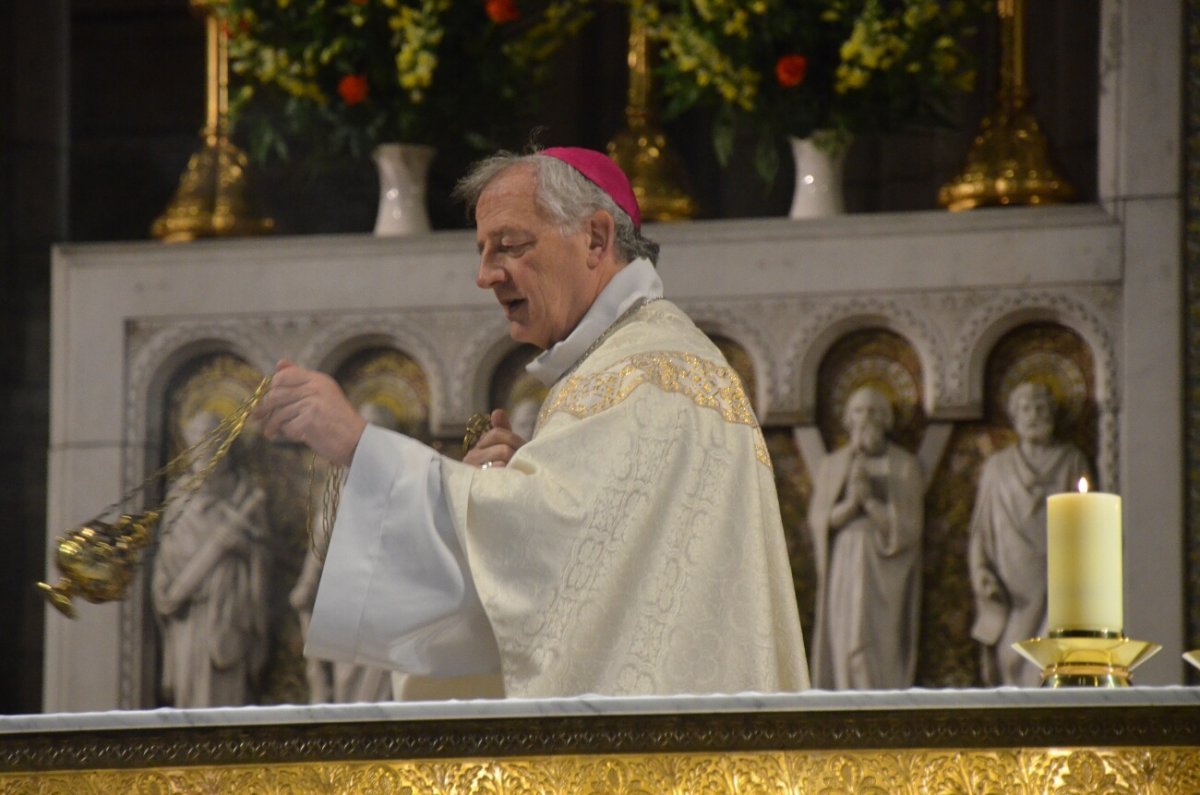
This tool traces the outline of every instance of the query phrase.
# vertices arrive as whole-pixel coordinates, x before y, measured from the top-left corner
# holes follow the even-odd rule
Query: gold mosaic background
[[[958,687],[978,685],[976,645],[968,638],[974,608],[965,564],[969,521],[979,470],[988,454],[1015,441],[1002,406],[1009,388],[1029,377],[1047,382],[1060,400],[1059,436],[1077,444],[1093,462],[1096,454],[1096,408],[1090,392],[1095,370],[1086,346],[1075,333],[1051,323],[1021,326],[999,341],[987,363],[985,416],[979,421],[957,424],[927,492],[922,625],[917,686]],[[313,458],[298,445],[267,443],[251,429],[238,443],[238,454],[245,456],[268,495],[274,558],[270,626],[274,628],[267,673],[258,687],[257,703],[305,703],[307,699],[299,622],[286,596],[298,576],[308,540],[309,510],[300,496],[309,492]],[[928,424],[923,407],[923,380],[919,358],[904,337],[885,329],[867,329],[848,334],[831,348],[819,368],[816,422],[828,450],[846,443],[839,421],[843,403],[854,389],[867,383],[884,391],[896,407],[895,441],[916,452]],[[399,428],[455,456],[459,451],[457,440],[433,440],[428,432],[429,390],[426,376],[411,358],[394,350],[374,347],[350,355],[333,373],[354,402],[382,405]],[[791,427],[767,427],[764,434],[774,466],[799,608],[807,639],[813,623],[815,575],[806,517],[812,478],[798,452]],[[201,401],[223,400],[233,405],[250,393],[262,375],[231,355],[219,354],[190,362],[172,382],[166,417],[171,428]],[[488,391],[493,405],[510,407],[521,398],[545,396],[530,384],[521,369],[535,351],[521,346],[499,363]],[[732,339],[713,337],[746,384],[749,395],[757,395],[757,381],[750,355]],[[165,428],[172,455],[178,452],[178,440]],[[319,469],[312,488],[319,490],[325,473]]]

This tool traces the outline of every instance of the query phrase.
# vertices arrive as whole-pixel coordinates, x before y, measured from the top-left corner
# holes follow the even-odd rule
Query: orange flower
[[[368,83],[365,75],[344,75],[337,85],[337,92],[347,106],[353,106],[365,100],[368,94]]]
[[[785,88],[791,88],[799,85],[804,81],[806,74],[807,60],[805,56],[797,54],[789,54],[779,58],[776,65],[775,70],[778,83]]]
[[[486,0],[485,9],[487,15],[494,24],[503,24],[515,21],[520,18],[520,11],[515,0]]]

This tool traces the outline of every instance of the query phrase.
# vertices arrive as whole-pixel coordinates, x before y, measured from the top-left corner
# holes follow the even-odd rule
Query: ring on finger
[[[494,466],[495,462],[491,461],[487,461],[489,462],[486,462],[481,465],[481,469],[488,469]]]

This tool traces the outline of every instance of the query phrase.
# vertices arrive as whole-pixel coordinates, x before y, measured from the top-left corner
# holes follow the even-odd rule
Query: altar
[[[1182,199],[1179,172],[1178,2],[1103,2],[1099,193],[1097,204],[844,216],[813,223],[763,218],[652,225],[647,234],[662,243],[665,291],[711,335],[733,344],[746,366],[755,410],[783,464],[776,470],[804,485],[805,460],[830,412],[820,375],[845,340],[864,334],[887,338],[910,368],[911,443],[932,441],[933,503],[949,505],[930,538],[929,617],[922,686],[912,691],[678,698],[295,706],[295,636],[276,637],[278,688],[253,707],[190,710],[159,709],[157,639],[143,579],[119,603],[77,604],[78,620],[47,612],[43,715],[0,717],[0,791],[432,791],[835,791],[1200,792],[1200,695],[1185,686],[1189,591],[1198,575],[1187,567],[1184,448]],[[474,235],[455,231],[398,239],[350,236],[205,241],[181,246],[140,243],[61,245],[54,251],[49,505],[46,538],[51,583],[56,538],[143,482],[168,455],[167,400],[177,375],[198,359],[227,354],[262,375],[283,355],[332,372],[367,348],[403,351],[419,367],[428,386],[426,429],[436,442],[459,438],[468,416],[492,404],[497,370],[514,352],[493,298],[473,285],[476,264]],[[987,690],[971,687],[972,653],[961,596],[964,493],[974,443],[989,431],[989,360],[1009,336],[1044,324],[1064,331],[1077,355],[1089,446],[1101,487],[1124,496],[1126,630],[1165,648],[1136,672],[1135,688],[1117,690]],[[797,541],[798,592],[803,603],[807,565]]]
[[[923,691],[609,699],[592,697],[556,700],[254,707],[231,709],[131,711],[10,717],[0,717],[0,792],[125,792],[502,793],[843,792],[1200,793],[1200,691],[1184,688],[1134,688],[1114,691],[1080,690]]]

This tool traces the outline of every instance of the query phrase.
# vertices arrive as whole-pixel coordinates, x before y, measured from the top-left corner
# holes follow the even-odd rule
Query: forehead
[[[498,174],[483,190],[476,205],[475,217],[477,230],[482,234],[499,227],[512,225],[525,226],[535,224],[542,220],[534,198],[537,185],[536,167],[527,164],[512,167]]]

